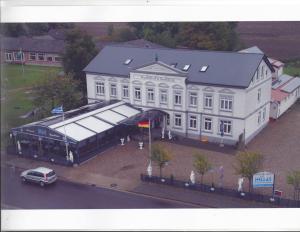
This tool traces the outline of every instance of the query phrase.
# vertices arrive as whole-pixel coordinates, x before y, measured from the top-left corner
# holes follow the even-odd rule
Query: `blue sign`
[[[262,187],[273,187],[274,183],[274,174],[269,172],[261,172],[253,175],[253,188]]]
[[[50,112],[53,114],[62,114],[63,112],[63,108],[64,107],[60,106],[55,108]]]

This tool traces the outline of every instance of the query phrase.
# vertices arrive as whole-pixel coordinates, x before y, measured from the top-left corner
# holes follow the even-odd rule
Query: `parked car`
[[[31,169],[27,170],[22,172],[20,176],[22,181],[25,182],[32,182],[37,183],[42,187],[43,187],[48,184],[54,183],[57,179],[57,176],[54,170],[48,168],[42,167],[37,167],[39,168]]]

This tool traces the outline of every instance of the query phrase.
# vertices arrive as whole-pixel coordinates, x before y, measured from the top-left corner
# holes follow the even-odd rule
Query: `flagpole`
[[[22,69],[22,78],[24,78],[24,72],[23,59],[23,53],[21,47],[20,50],[21,61]]]
[[[68,158],[68,148],[66,134],[65,126],[64,119],[64,110],[63,113],[63,121],[64,133],[64,137],[66,148],[66,152]]]
[[[149,121],[149,155],[150,163],[149,163],[151,167],[151,129],[150,118],[148,119]]]

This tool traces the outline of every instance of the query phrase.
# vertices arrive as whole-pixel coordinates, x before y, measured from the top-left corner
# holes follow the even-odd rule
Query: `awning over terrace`
[[[116,103],[99,107],[94,108],[90,108],[86,107],[86,111],[81,109],[80,113],[73,115],[75,110],[65,112],[65,120],[63,120],[63,117],[59,116],[50,117],[37,122],[31,123],[12,130],[39,136],[48,137],[54,139],[63,140],[64,136],[74,142],[80,142],[98,134],[105,132],[119,125],[123,125],[123,123],[137,116],[142,113],[142,111],[124,102],[121,101]]]

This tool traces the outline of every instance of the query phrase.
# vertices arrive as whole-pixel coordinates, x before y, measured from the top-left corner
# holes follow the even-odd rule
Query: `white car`
[[[44,188],[45,184],[49,184],[53,183],[57,180],[57,176],[54,170],[48,168],[42,167],[37,167],[39,168],[31,169],[27,170],[22,172],[20,176],[22,181],[25,182],[29,181],[30,182],[38,183],[42,188],[43,186]]]

